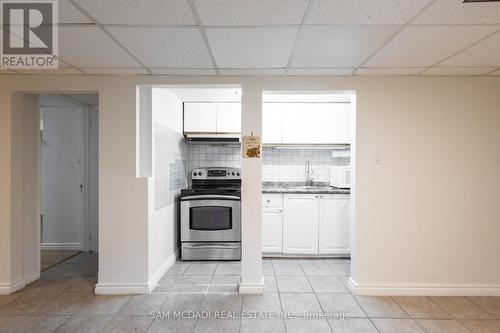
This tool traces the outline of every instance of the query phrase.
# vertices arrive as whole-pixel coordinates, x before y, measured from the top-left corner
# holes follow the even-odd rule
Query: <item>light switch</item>
[[[383,163],[383,153],[381,151],[377,151],[376,153],[375,151],[374,158],[374,164],[378,165],[382,165]]]

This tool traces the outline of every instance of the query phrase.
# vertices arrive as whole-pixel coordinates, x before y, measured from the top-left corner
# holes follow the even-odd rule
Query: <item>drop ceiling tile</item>
[[[361,67],[363,68],[358,68],[354,74],[357,75],[414,75],[418,74],[424,70],[425,70],[425,67],[418,67],[396,68],[369,68]]]
[[[91,21],[77,8],[68,0],[58,0],[58,9],[59,23],[91,23]]]
[[[216,73],[215,69],[205,68],[192,68],[194,69],[186,68],[150,68],[151,71],[155,74],[176,75],[195,75],[199,76],[208,75],[216,75]]]
[[[497,70],[493,72],[489,73],[489,75],[500,75],[500,69]]]
[[[500,67],[500,32],[497,33],[489,37],[475,45],[446,60],[438,65],[448,67],[478,67],[483,66]]]
[[[297,35],[297,28],[244,28],[222,29],[214,29],[210,28],[206,30],[210,46],[214,55],[217,66],[223,68],[274,68],[285,67],[287,63],[295,40]]]
[[[142,68],[80,68],[81,70],[87,74],[106,75],[132,75],[149,74],[149,73],[146,69]]]
[[[64,26],[59,28],[59,56],[66,61],[77,67],[140,67],[140,65],[103,31],[98,28],[93,26],[83,27],[76,27]]]
[[[378,52],[366,63],[366,67],[427,67],[432,65],[457,52],[476,41],[493,32],[496,28],[492,26],[409,26],[401,32]]]
[[[205,68],[213,66],[211,59],[200,32],[198,28],[180,28],[120,27],[107,27],[108,31],[135,56],[148,67],[183,68]]]
[[[321,0],[316,0],[312,5],[311,9],[306,22],[308,24],[405,24],[425,6],[431,0],[359,0],[343,1]]]
[[[290,68],[288,71],[288,75],[299,75],[310,76],[308,75],[315,76],[338,76],[349,75],[353,72],[354,68]]]
[[[484,75],[495,70],[496,67],[433,67],[421,74],[425,75],[448,76],[455,76],[480,75]]]
[[[415,20],[414,24],[477,24],[500,23],[500,2],[482,3],[472,3],[464,4],[462,0],[438,0],[433,4]]]
[[[135,0],[104,1],[88,0],[77,0],[77,3],[95,19],[102,24],[125,24],[148,25],[194,25],[195,23],[190,6],[187,0],[143,0],[139,1]]]
[[[321,26],[313,27],[309,26],[303,28],[297,41],[292,63],[292,67],[316,67],[329,68],[356,67],[371,55],[385,41],[398,30],[400,26],[396,25],[344,25],[340,26]]]
[[[219,69],[219,74],[222,75],[247,75],[251,76],[256,75],[284,75],[286,69],[282,68],[278,68],[258,69],[248,69],[242,68],[244,69],[230,68],[221,68],[223,69]]]
[[[300,24],[303,18],[307,5],[307,1],[287,0],[194,0],[195,6],[199,14],[202,24],[207,25],[269,25],[292,24]]]

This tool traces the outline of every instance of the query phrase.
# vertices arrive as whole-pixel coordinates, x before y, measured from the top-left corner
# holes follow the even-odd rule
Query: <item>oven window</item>
[[[228,230],[232,229],[232,207],[212,206],[201,206],[199,207],[191,207],[189,217],[190,215],[190,229],[195,230],[205,230],[209,231],[214,230]]]

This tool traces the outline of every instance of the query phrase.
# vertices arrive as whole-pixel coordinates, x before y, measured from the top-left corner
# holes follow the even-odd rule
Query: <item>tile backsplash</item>
[[[305,169],[305,164],[308,160],[313,173],[313,180],[317,182],[329,182],[330,176],[330,167],[337,165],[350,165],[350,151],[341,151],[330,149],[321,149],[301,148],[295,149],[271,147],[264,147],[263,152],[262,180],[269,182],[301,182],[306,180]]]
[[[195,168],[206,167],[231,167],[240,168],[241,164],[241,146],[238,144],[230,145],[190,144],[188,144],[188,172]]]
[[[262,180],[269,182],[300,182],[305,181],[305,164],[308,160],[314,173],[313,177],[315,182],[328,182],[330,177],[330,167],[337,165],[350,165],[350,151],[327,149],[297,148],[297,149],[270,147],[263,147],[262,158]],[[188,171],[201,167],[241,167],[241,145],[236,145],[188,144]]]

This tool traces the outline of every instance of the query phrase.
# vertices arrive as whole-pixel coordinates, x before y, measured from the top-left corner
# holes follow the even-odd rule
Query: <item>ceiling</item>
[[[122,0],[118,1],[76,0],[59,0],[59,56],[63,61],[59,70],[17,71],[18,73],[39,74],[57,73],[64,74],[164,74],[187,75],[500,75],[500,2],[463,4],[461,0],[210,0]],[[2,74],[13,74],[3,69]]]

